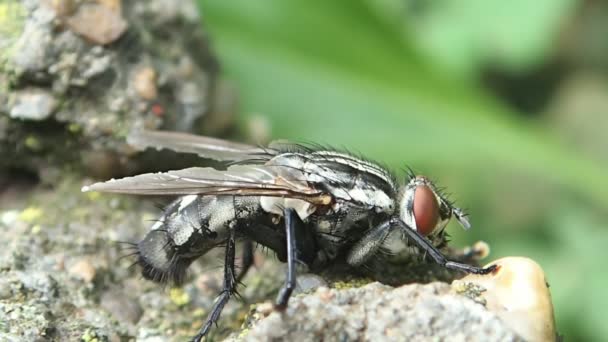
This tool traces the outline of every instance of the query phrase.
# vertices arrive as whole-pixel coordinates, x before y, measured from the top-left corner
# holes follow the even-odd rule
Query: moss
[[[35,152],[42,150],[42,144],[39,138],[38,138],[34,135],[28,135],[25,139],[24,144],[27,148]]]
[[[19,219],[23,221],[28,223],[32,223],[36,222],[42,217],[44,212],[41,208],[32,206],[23,210],[19,215]]]
[[[6,1],[1,3],[0,4],[0,34],[10,37],[12,36],[16,37],[22,31],[25,19],[25,9],[22,5],[20,1]]]
[[[188,293],[183,290],[184,289],[178,288],[172,288],[169,293],[171,301],[176,305],[180,307],[181,307],[189,303],[191,299]]]
[[[101,341],[97,334],[94,330],[90,329],[87,329],[83,334],[81,337],[81,341],[86,342],[101,342]]]
[[[461,281],[455,281],[452,285],[452,289],[457,293],[471,299],[476,302],[485,306],[487,301],[480,295],[487,290],[479,285],[467,282]]]
[[[71,123],[67,126],[67,130],[71,133],[76,134],[81,132],[82,128],[82,126],[76,123]]]
[[[373,282],[373,280],[369,278],[356,278],[346,281],[338,281],[331,284],[331,288],[332,287],[336,289],[345,289],[356,288],[364,286],[372,282]]]

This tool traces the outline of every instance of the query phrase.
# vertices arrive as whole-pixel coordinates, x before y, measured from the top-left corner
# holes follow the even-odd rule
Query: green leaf
[[[543,181],[563,186],[578,193],[589,201],[608,207],[608,179],[604,165],[583,156],[566,146],[534,124],[523,120],[473,85],[439,74],[430,62],[422,59],[412,47],[405,43],[399,28],[380,20],[375,11],[358,2],[342,1],[202,1],[202,14],[226,72],[239,86],[245,114],[260,113],[270,118],[275,137],[313,141],[346,147],[387,163],[392,167],[440,165],[445,169],[468,170],[471,177],[500,168],[525,170]]]
[[[608,203],[608,174],[606,165],[563,143],[538,122],[512,111],[474,84],[462,81],[464,72],[446,65],[466,62],[466,68],[474,68],[486,60],[467,61],[469,55],[495,53],[494,57],[503,58],[498,51],[479,46],[479,37],[499,30],[502,41],[496,43],[514,44],[510,55],[504,55],[514,67],[529,65],[545,53],[557,20],[563,16],[569,0],[529,2],[478,1],[453,9],[469,13],[459,19],[446,14],[446,22],[433,44],[445,49],[443,57],[428,58],[429,50],[419,51],[420,42],[407,37],[425,37],[404,31],[398,13],[391,16],[386,5],[383,12],[375,2],[304,0],[248,1],[203,0],[201,4],[203,18],[228,78],[238,83],[244,121],[251,115],[264,115],[270,120],[274,137],[316,142],[347,148],[397,168],[407,165],[439,178],[453,189],[458,189],[460,202],[469,205],[474,197],[473,219],[483,227],[466,236],[487,239],[500,255],[530,255],[546,268],[556,299],[559,328],[566,336],[600,338],[603,330],[590,328],[589,324],[605,316],[604,306],[590,319],[580,316],[579,293],[606,287],[606,277],[596,277],[590,282],[585,276],[601,258],[598,254],[608,234],[584,220],[596,209],[605,214]],[[530,222],[498,222],[497,213],[505,217],[516,215],[529,203]],[[581,213],[573,224],[570,206],[560,206],[561,200],[576,204]],[[570,279],[572,267],[577,267],[586,270],[580,279]],[[475,32],[475,25],[486,27],[487,31]],[[584,302],[593,300],[593,296],[584,296]],[[581,257],[588,248],[594,253]],[[507,196],[501,189],[514,190]],[[564,221],[563,226],[550,220]]]
[[[409,20],[405,21],[405,26],[409,28],[413,38],[425,53],[452,72],[462,75],[475,74],[478,69],[486,65],[495,65],[515,72],[524,70],[536,65],[552,52],[557,35],[565,19],[579,3],[575,0],[514,0],[510,1],[490,0],[460,0],[426,1],[417,1],[418,5],[407,11]],[[393,1],[384,1],[389,4]]]

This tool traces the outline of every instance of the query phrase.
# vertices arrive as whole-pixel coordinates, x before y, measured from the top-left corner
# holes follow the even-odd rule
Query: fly
[[[427,255],[436,263],[446,268],[476,274],[486,274],[494,270],[494,266],[483,268],[449,260],[437,248],[445,242],[444,229],[452,216],[467,230],[470,226],[465,213],[448,201],[428,178],[410,173],[402,186],[387,169],[375,163],[345,153],[277,141],[264,148],[177,132],[143,131],[129,136],[129,144],[141,149],[149,147],[169,149],[229,163],[224,171],[202,166],[173,171],[143,174],[86,186],[81,190],[147,195],[177,195],[181,196],[166,207],[160,219],[137,245],[137,255],[144,277],[159,282],[183,283],[187,268],[192,262],[212,249],[221,246],[225,248],[224,278],[223,288],[206,321],[193,340],[200,341],[217,321],[224,306],[235,293],[237,285],[253,262],[253,242],[260,244],[275,252],[280,260],[287,263],[286,281],[278,294],[275,305],[278,310],[284,310],[296,285],[296,263],[305,264],[314,273],[336,263],[345,263],[354,267],[361,266],[381,251],[389,235],[395,231],[408,243]],[[235,270],[236,240],[244,240],[243,267],[238,276]]]

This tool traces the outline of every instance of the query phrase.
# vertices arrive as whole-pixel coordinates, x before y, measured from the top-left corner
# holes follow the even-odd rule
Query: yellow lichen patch
[[[16,35],[22,30],[23,24],[24,19],[26,14],[24,9],[20,1],[14,0],[16,1],[6,1],[0,2],[0,33],[5,36],[9,36]]]
[[[194,310],[193,313],[192,313],[195,318],[199,318],[204,317],[206,313],[207,313],[205,309],[201,308],[198,308]]]
[[[21,220],[28,223],[33,223],[35,222],[42,217],[44,211],[40,208],[34,207],[28,207],[20,213],[19,218]]]
[[[93,191],[91,192],[86,192],[86,194],[87,198],[91,201],[95,201],[100,198],[101,194],[98,192]]]
[[[347,281],[339,281],[332,284],[332,287],[336,289],[345,289],[361,287],[366,285],[372,282],[372,280],[368,278],[360,278],[358,279],[354,279]]]
[[[40,233],[41,229],[41,226],[38,224],[34,225],[31,229],[31,233],[32,235],[36,235]]]
[[[36,136],[32,135],[28,135],[25,139],[24,143],[27,148],[33,151],[40,151],[42,148],[42,144],[41,142]]]
[[[82,130],[82,126],[76,123],[70,123],[67,128],[69,132],[74,133],[78,133]]]
[[[170,298],[172,302],[178,306],[183,306],[189,303],[190,302],[190,298],[189,294],[184,291],[183,289],[179,288],[173,288],[171,289],[170,290]]]
[[[87,329],[81,337],[81,340],[84,342],[99,342],[99,339],[96,332],[91,329]]]

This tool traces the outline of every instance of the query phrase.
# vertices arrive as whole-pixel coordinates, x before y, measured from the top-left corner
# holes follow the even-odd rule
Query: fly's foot
[[[493,272],[497,269],[497,265],[492,265],[488,267],[484,268],[474,266],[460,263],[451,261],[447,261],[444,266],[449,269],[457,270],[462,271],[468,273],[483,275],[488,274]]]

